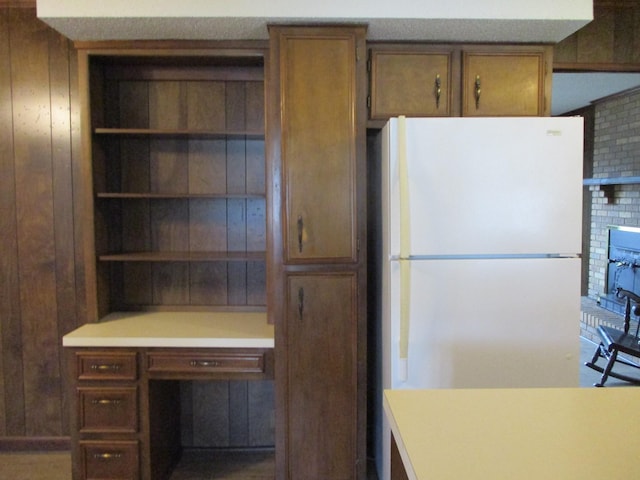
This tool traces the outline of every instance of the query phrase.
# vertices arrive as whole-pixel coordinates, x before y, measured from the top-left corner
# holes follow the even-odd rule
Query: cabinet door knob
[[[476,109],[478,109],[479,108],[481,92],[481,80],[479,75],[476,75],[475,82],[475,99]]]

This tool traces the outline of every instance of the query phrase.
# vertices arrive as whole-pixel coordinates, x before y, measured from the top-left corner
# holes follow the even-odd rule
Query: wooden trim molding
[[[58,437],[0,437],[0,452],[19,451],[69,451],[71,447],[70,437],[66,436],[62,436]]]
[[[0,0],[0,8],[5,8],[9,7],[14,8],[36,8],[36,0]]]

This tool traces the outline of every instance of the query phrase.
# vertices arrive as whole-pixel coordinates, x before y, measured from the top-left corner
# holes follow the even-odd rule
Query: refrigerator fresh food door
[[[385,128],[388,134],[383,175],[388,175],[389,225],[384,235],[389,235],[391,257],[401,256],[401,233],[409,238],[403,242],[411,256],[450,255],[573,254],[581,251],[583,121],[577,117],[556,118],[433,118],[391,119]],[[398,153],[406,152],[406,177],[405,214],[403,218],[400,193],[402,162]]]
[[[390,276],[388,309],[383,327],[390,352],[384,388],[563,387],[578,387],[579,373],[580,258],[557,259],[515,259],[431,260],[410,262],[410,278],[407,377],[403,381],[399,347],[401,341],[399,316],[400,308],[400,262],[389,262]]]

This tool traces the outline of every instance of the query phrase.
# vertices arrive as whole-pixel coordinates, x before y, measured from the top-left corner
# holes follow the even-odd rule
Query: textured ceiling
[[[367,40],[402,40],[474,42],[532,42],[555,43],[565,38],[586,24],[589,20],[507,19],[451,19],[347,18],[324,18],[320,21],[312,18],[202,17],[54,17],[40,16],[39,18],[72,40],[123,40],[176,39],[213,40],[268,39],[267,25],[283,23],[289,24],[304,23],[359,23],[368,25]]]

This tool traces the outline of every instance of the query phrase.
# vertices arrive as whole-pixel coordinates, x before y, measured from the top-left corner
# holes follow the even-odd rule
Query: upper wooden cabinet
[[[341,263],[357,261],[356,228],[356,121],[354,106],[356,95],[356,42],[354,36],[338,33],[332,35],[330,28],[326,36],[290,35],[283,32],[280,51],[281,86],[282,158],[285,215],[283,221],[286,263],[333,262]]]
[[[404,115],[413,117],[426,116],[542,116],[550,114],[550,95],[552,51],[551,47],[532,45],[466,45],[462,46],[381,44],[372,47],[370,51],[370,93],[369,104],[371,120],[385,120],[392,116]]]
[[[452,48],[429,46],[407,46],[402,48],[396,47],[389,49],[376,48],[371,50],[369,69],[371,73],[370,118],[375,119],[385,119],[397,115],[416,116],[450,116],[452,112],[452,78],[455,74],[454,70],[455,58],[459,56]]]
[[[532,47],[502,46],[498,47],[465,48],[462,53],[462,116],[545,116],[550,114],[551,56],[551,47]]]

